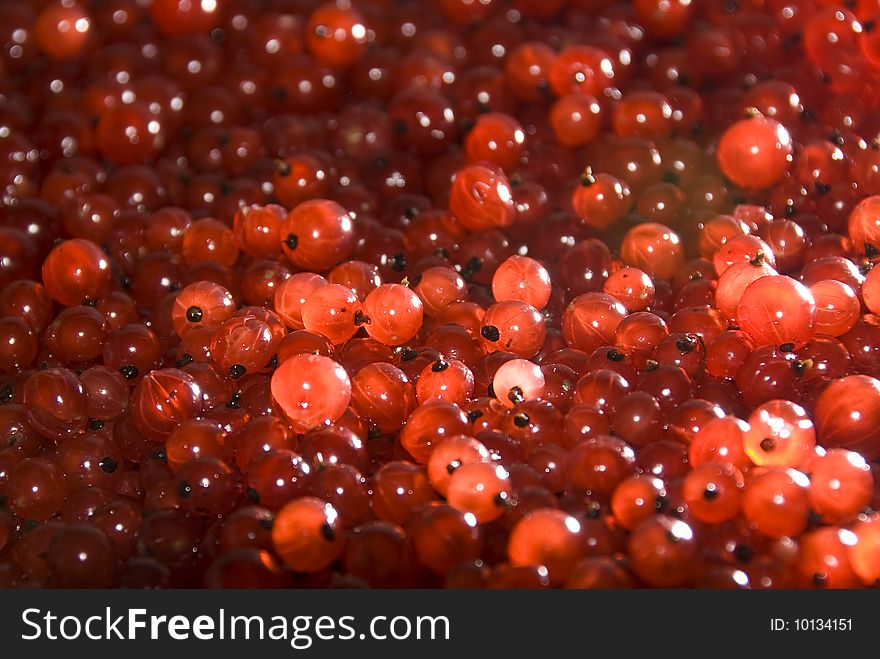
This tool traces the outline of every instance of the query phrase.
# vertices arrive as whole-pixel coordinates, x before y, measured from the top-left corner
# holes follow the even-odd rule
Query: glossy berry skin
[[[505,64],[505,75],[507,83],[516,97],[524,101],[540,101],[546,92],[548,71],[555,58],[555,51],[541,41],[526,41],[513,49]]]
[[[129,390],[125,378],[121,373],[103,366],[94,366],[82,372],[80,376],[80,381],[88,397],[86,412],[89,418],[105,421],[116,418],[124,412],[129,402]]]
[[[580,185],[573,190],[571,203],[572,208],[579,219],[585,225],[598,230],[608,229],[628,212],[633,202],[631,188],[626,182],[608,173],[594,173],[590,171],[582,176]]]
[[[215,263],[228,267],[234,266],[239,254],[238,243],[231,229],[222,222],[211,217],[205,217],[192,223],[186,230],[183,236],[183,244],[181,250],[184,259],[190,266],[199,263]]]
[[[25,459],[16,465],[9,476],[9,480],[6,489],[12,511],[22,518],[40,521],[48,519],[59,511],[64,501],[64,489],[61,470],[55,463],[47,459],[34,457]]]
[[[447,502],[454,508],[466,514],[472,514],[478,523],[485,523],[496,519],[503,514],[511,494],[509,473],[502,467],[489,463],[472,463],[461,467],[454,472],[450,480],[447,495]]]
[[[129,380],[135,380],[144,374],[149,370],[158,366],[161,354],[161,346],[155,333],[143,324],[132,324],[120,327],[109,334],[102,352],[104,363],[108,367],[117,369]]]
[[[190,419],[173,431],[166,441],[166,461],[172,472],[176,472],[182,465],[194,458],[206,456],[213,456],[221,459],[231,457],[232,453],[231,443],[227,444],[227,439],[222,428],[215,422],[208,419]]]
[[[38,333],[47,327],[52,318],[52,300],[43,285],[31,280],[17,280],[10,283],[0,291],[0,312],[5,316],[17,317],[25,322],[33,332]]]
[[[514,221],[514,203],[509,181],[503,173],[483,165],[470,165],[456,173],[450,194],[449,208],[455,218],[465,227],[472,230],[507,226]]]
[[[845,334],[856,325],[860,316],[861,308],[857,295],[848,284],[835,280],[823,280],[812,285],[809,289],[816,303],[816,333],[832,336],[840,336]],[[866,304],[870,309],[872,304],[877,305],[866,279],[862,292]],[[867,302],[871,298],[871,304]]]
[[[300,354],[287,359],[273,372],[271,380],[271,390],[273,398],[297,432],[303,433],[314,428],[331,423],[340,418],[347,408],[351,398],[352,389],[350,380],[344,369],[336,362],[326,357],[309,354]]]
[[[665,321],[658,315],[648,312],[635,312],[623,318],[619,323],[617,329],[614,333],[613,344],[638,367],[645,367],[652,353],[664,338],[669,335],[669,329]],[[593,350],[603,347],[600,345]]]
[[[567,481],[570,487],[577,491],[588,492],[597,497],[609,497],[620,483],[634,471],[634,452],[624,441],[611,436],[598,436],[582,440],[570,448],[566,457],[565,470]]]
[[[521,301],[539,310],[543,309],[548,303],[551,293],[551,285],[550,276],[545,267],[532,258],[515,255],[505,260],[496,270],[492,280],[492,290],[495,300],[499,302],[511,300]]]
[[[774,400],[763,404],[755,408],[748,420],[749,428],[743,439],[745,452],[757,466],[802,468],[810,459],[816,444],[816,434],[812,422],[803,408],[796,404],[785,400]]]
[[[78,377],[70,370],[63,368],[52,368],[41,371],[34,372],[24,383],[22,400],[28,420],[34,430],[43,436],[58,442],[73,436],[84,429],[88,420],[87,413],[88,397]]]
[[[598,239],[589,239],[578,242],[560,258],[555,267],[554,272],[560,282],[564,284],[573,295],[599,290],[608,276],[612,264],[610,250]]]
[[[880,195],[872,195],[861,200],[852,210],[848,218],[848,232],[857,253],[862,254],[875,251],[880,243],[880,220],[878,214],[880,207]]]
[[[121,481],[123,469],[123,458],[119,449],[109,437],[96,433],[84,433],[68,439],[59,448],[57,462],[61,469],[65,484],[69,492],[102,487],[113,491]]]
[[[746,288],[754,282],[763,277],[778,275],[777,271],[761,259],[755,259],[754,261],[735,263],[723,271],[719,278],[715,296],[715,302],[719,311],[730,320],[736,321],[738,307]]]
[[[273,511],[277,511],[290,501],[306,494],[312,481],[313,474],[310,466],[302,457],[288,449],[281,448],[268,451],[256,458],[247,468],[245,483],[245,494],[249,501]]]
[[[160,123],[147,106],[141,103],[125,104],[106,108],[99,114],[95,134],[96,146],[103,156],[115,164],[121,166],[138,164],[155,156],[163,145],[164,134]]]
[[[668,136],[672,130],[672,108],[665,96],[657,92],[645,91],[634,91],[626,95],[615,107],[612,117],[612,124],[615,133],[622,137],[635,137],[649,139],[658,139]]]
[[[634,587],[635,582],[631,573],[619,562],[611,558],[603,557],[589,557],[579,561],[566,585],[567,588],[578,589],[622,589]]]
[[[422,156],[438,155],[456,138],[457,132],[455,108],[446,96],[431,87],[414,87],[400,91],[389,100],[388,116],[395,134],[395,143],[398,147]]]
[[[150,4],[150,17],[164,34],[174,37],[182,36],[188,34],[206,34],[215,26],[220,19],[220,6],[212,3],[193,3],[182,0],[158,0]]]
[[[880,381],[866,375],[849,375],[833,382],[823,390],[816,402],[813,415],[816,426],[818,442],[827,448],[844,448],[858,452],[870,459],[880,455],[880,433],[877,429],[877,421],[880,421]]]
[[[852,542],[851,532],[833,527],[826,527],[809,531],[800,538],[800,555],[797,567],[801,586],[806,587],[840,589],[838,588],[856,588],[859,584],[858,577],[851,567],[848,555],[848,543]]]
[[[177,335],[182,337],[188,330],[201,327],[216,327],[229,318],[235,312],[235,304],[231,293],[224,287],[213,282],[201,281],[186,286],[175,299],[171,312],[172,324]]]
[[[169,456],[172,452],[171,448],[176,448],[175,453],[183,453],[182,458],[188,458],[197,447],[200,453],[215,448],[218,455],[227,455],[232,450],[235,464],[243,471],[247,471],[250,465],[256,461],[264,454],[279,449],[293,449],[293,440],[291,428],[283,419],[273,416],[258,416],[251,419],[232,439],[223,433],[224,429],[220,427],[221,433],[218,438],[210,427],[206,428],[201,423],[216,425],[214,421],[206,419],[196,422],[198,426],[185,434],[182,442],[176,431],[165,444]]]
[[[330,565],[342,554],[345,544],[345,539],[336,510],[330,504],[313,497],[302,497],[287,504],[276,514],[272,529],[272,542],[276,552],[287,566],[296,571],[310,573],[319,571]]]
[[[451,305],[467,298],[467,284],[460,274],[451,268],[436,266],[427,269],[421,274],[413,289],[419,297],[423,304],[424,314],[431,318],[442,317],[444,313],[448,312]]]
[[[474,438],[467,435],[456,435],[445,439],[435,446],[430,455],[427,465],[428,476],[432,487],[442,496],[447,496],[451,477],[459,468],[467,464],[486,462],[490,459],[489,453],[483,444]]]
[[[506,171],[514,169],[518,164],[524,147],[525,133],[517,121],[511,116],[500,113],[488,113],[479,115],[474,126],[467,135],[464,143],[465,151],[471,162],[477,162],[486,161]]]
[[[738,304],[736,315],[742,330],[756,345],[781,345],[789,343],[799,344],[810,338],[814,331],[816,319],[816,303],[810,291],[794,279],[781,275],[761,277],[746,287]]]
[[[132,392],[131,403],[132,420],[136,428],[145,436],[157,442],[163,441],[180,423],[198,415],[202,410],[203,404],[200,387],[189,374],[179,369],[171,368],[153,371],[144,376]]]
[[[457,435],[466,434],[470,429],[470,422],[466,414],[457,405],[438,399],[433,399],[418,406],[409,416],[399,436],[400,443],[415,460],[422,464],[427,463],[433,449],[446,438]]]
[[[633,267],[624,267],[610,274],[603,287],[603,292],[615,298],[630,312],[643,311],[653,303],[656,289],[652,280],[645,272]]]
[[[359,58],[365,47],[367,32],[363,17],[352,7],[335,3],[328,3],[319,7],[312,12],[305,27],[306,44],[310,52],[322,63],[334,67],[343,68],[353,65]]]
[[[221,459],[213,456],[205,456],[191,459],[182,465],[175,475],[175,486],[181,508],[193,514],[213,517],[231,512],[241,499],[241,484],[237,473]]]
[[[404,587],[413,584],[415,563],[412,547],[404,530],[395,524],[379,521],[370,521],[353,529],[348,541],[343,558],[343,564],[347,573],[372,587]]]
[[[347,464],[362,470],[366,469],[368,459],[366,447],[362,438],[363,430],[350,428],[344,422],[328,428],[319,428],[307,433],[297,447],[299,453],[316,471],[333,465]]]
[[[873,267],[866,275],[861,287],[861,292],[865,305],[871,313],[876,313],[880,308],[880,271],[874,272]]]
[[[37,279],[39,268],[36,262],[37,252],[37,247],[34,241],[22,230],[11,227],[4,227],[0,235],[0,242],[6,255],[0,273],[4,277],[0,281],[4,286],[18,279]]]
[[[574,404],[586,405],[598,410],[603,413],[613,416],[616,406],[631,389],[630,383],[619,372],[604,368],[597,368],[590,371],[577,381],[573,397]]]
[[[118,552],[109,538],[103,531],[87,523],[72,523],[64,526],[52,537],[46,552],[46,560],[49,567],[49,583],[58,588],[108,588],[115,585],[119,566]]]
[[[332,504],[339,514],[342,526],[346,528],[351,528],[371,518],[370,501],[365,478],[358,470],[349,465],[328,466],[315,474],[310,489],[314,495]]]
[[[623,480],[615,489],[610,501],[610,508],[616,522],[625,529],[629,531],[634,531],[645,521],[657,513],[658,508],[666,497],[665,485],[661,479],[637,475]]]
[[[880,555],[880,519],[874,515],[869,518],[856,524],[853,530],[857,541],[851,546],[847,548],[847,554],[853,570],[866,585],[873,584],[880,575],[880,571],[877,560]]]
[[[543,566],[547,568],[552,582],[562,583],[567,580],[581,556],[583,544],[580,524],[576,518],[561,511],[553,509],[539,509],[528,514],[520,520],[511,532],[508,542],[507,552],[511,565],[524,566]]]
[[[636,14],[649,34],[659,36],[663,38],[673,38],[683,33],[693,16],[694,10],[692,3],[682,0],[674,0],[670,2],[664,2],[656,0],[638,0],[634,3]]]
[[[436,496],[428,480],[425,467],[406,461],[393,461],[385,464],[375,474],[372,481],[371,505],[374,514],[380,519],[400,524],[405,523],[416,509],[434,500]]]
[[[543,345],[546,334],[544,319],[536,308],[527,303],[516,300],[497,302],[489,308],[484,315],[480,334],[489,352],[500,350],[510,352],[524,358],[534,357]]]
[[[621,258],[627,265],[641,269],[651,277],[668,280],[672,279],[684,263],[684,251],[679,237],[673,230],[666,226],[658,223],[645,223],[631,229],[624,238],[621,248]]]
[[[305,329],[322,334],[334,345],[342,344],[353,336],[357,331],[359,326],[366,323],[367,317],[362,310],[362,306],[355,293],[345,286],[327,283],[314,289],[303,302],[301,309],[302,323]]]
[[[499,401],[506,407],[511,408],[523,402],[540,398],[544,391],[546,384],[546,379],[541,369],[530,361],[522,359],[514,359],[504,363],[498,368],[492,381],[492,388]]]
[[[464,404],[472,397],[474,389],[474,376],[472,372],[465,364],[458,360],[445,360],[441,359],[424,368],[418,377],[416,387],[417,400],[421,403],[434,398],[451,402],[460,406]]]
[[[274,306],[275,310],[289,328],[296,330],[304,328],[302,317],[302,309],[306,299],[315,290],[328,283],[325,278],[317,274],[306,272],[294,274],[283,282],[276,290],[274,300]]]
[[[39,344],[35,335],[26,323],[18,317],[8,316],[0,318],[0,330],[3,338],[0,344],[0,371],[7,372],[19,371],[27,368],[36,357],[39,349]],[[103,327],[103,320],[99,315],[98,319]]]
[[[85,306],[64,309],[47,328],[43,338],[45,345],[58,357],[73,362],[84,362],[98,357],[102,352],[103,344],[106,338],[106,323],[103,315],[95,309]]]
[[[748,235],[736,236],[726,241],[714,254],[712,260],[716,273],[720,276],[735,263],[746,262],[755,262],[759,264],[765,264],[775,270],[777,265],[775,256],[770,246],[758,236]]]
[[[614,73],[613,64],[605,51],[591,46],[581,45],[571,45],[560,52],[550,67],[548,81],[552,89],[559,97],[571,93],[585,93],[600,98],[606,86],[610,83]]]
[[[87,300],[92,301],[99,299],[110,286],[110,264],[105,254],[92,242],[81,239],[71,239],[60,244],[50,252],[43,263],[42,272],[43,283],[50,296],[59,303],[70,306],[78,305]]]
[[[367,334],[386,345],[396,346],[406,343],[414,337],[421,327],[424,314],[423,305],[417,294],[408,287],[400,284],[384,284],[371,291],[366,297],[363,304]]]
[[[319,355],[332,357],[337,355],[335,347],[330,343],[326,337],[318,333],[305,330],[295,330],[285,336],[279,344],[278,349],[278,357],[279,363],[297,354],[308,353]]]
[[[233,219],[233,230],[242,251],[254,258],[273,258],[281,252],[281,225],[286,213],[283,207],[276,204],[268,204],[264,206],[253,205],[242,208],[236,213]]]
[[[407,526],[408,532],[412,536],[416,557],[420,563],[439,575],[446,575],[459,565],[475,560],[479,557],[482,547],[482,538],[480,530],[473,517],[459,511],[443,503],[433,502],[418,509]]]
[[[358,414],[369,426],[384,434],[397,431],[415,408],[418,402],[413,384],[403,371],[390,364],[378,362],[366,366],[358,371],[351,379],[352,393],[351,404]]]
[[[743,515],[759,533],[771,538],[780,538],[786,536],[796,536],[806,528],[809,506],[807,493],[809,482],[802,472],[790,470],[769,471],[754,478],[747,486],[743,500]]]
[[[614,434],[620,437],[633,446],[644,446],[659,438],[662,430],[663,414],[657,400],[652,395],[642,391],[636,391],[625,394],[616,404],[609,429],[613,428]],[[607,415],[586,405],[586,419],[592,419],[598,414],[607,419]],[[566,418],[568,424],[569,414],[576,418],[584,414],[584,406],[577,406],[572,408]],[[600,430],[597,434],[612,434]]]
[[[282,248],[286,257],[295,265],[303,269],[319,273],[328,270],[348,257],[355,247],[355,235],[351,217],[345,209],[335,202],[323,199],[316,199],[303,202],[291,210],[282,223],[280,233]]]
[[[80,53],[88,41],[90,35],[91,21],[90,15],[80,4],[56,2],[48,5],[39,14],[35,27],[35,34],[37,42],[42,50],[55,60],[68,60]]]
[[[733,465],[709,463],[695,469],[686,476],[683,485],[683,495],[691,513],[697,519],[708,524],[719,524],[736,518],[741,511],[741,502],[744,485],[742,475]]]
[[[585,94],[576,93],[567,95],[560,98],[554,103],[550,110],[550,122],[557,142],[567,147],[582,147],[594,141],[598,135],[602,125],[602,109],[597,99]]]
[[[332,283],[347,285],[362,301],[367,294],[382,284],[382,280],[377,266],[360,261],[347,261],[340,264],[329,273],[328,280]]]
[[[268,323],[254,315],[242,314],[230,318],[219,325],[213,333],[210,348],[211,359],[223,373],[228,373],[233,379],[237,379],[246,373],[255,373],[268,366],[279,343],[278,337],[273,335],[272,329]]]
[[[791,166],[793,148],[791,136],[786,128],[777,121],[764,117],[755,117],[738,122],[726,130],[718,144],[717,159],[722,172],[737,185],[747,188],[766,188],[780,181]]]
[[[857,514],[867,506],[871,499],[874,487],[874,479],[870,468],[860,454],[844,449],[830,449],[823,455],[814,456],[810,464],[810,486],[809,495],[811,508],[831,523],[839,523]]]
[[[604,345],[614,344],[614,336],[626,315],[626,310],[622,304],[609,295],[602,293],[586,293],[574,299],[565,310],[561,323],[562,334],[568,346],[590,353]]]
[[[634,572],[647,583],[655,587],[679,587],[687,584],[691,578],[692,560],[696,550],[696,546],[693,529],[684,521],[661,515],[649,519],[630,536],[628,550]]]

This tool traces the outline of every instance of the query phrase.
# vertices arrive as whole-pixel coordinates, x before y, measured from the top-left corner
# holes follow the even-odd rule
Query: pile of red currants
[[[874,0],[130,0],[0,1],[0,587],[321,587],[592,588],[657,587],[750,588],[873,586],[880,577],[880,271],[880,122],[880,2]]]

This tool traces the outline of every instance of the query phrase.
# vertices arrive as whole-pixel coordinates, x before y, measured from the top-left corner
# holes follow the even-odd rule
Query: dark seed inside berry
[[[112,473],[116,471],[118,466],[118,462],[109,457],[104,457],[99,463],[100,468],[107,473]]]
[[[186,316],[187,320],[193,323],[197,323],[201,321],[203,317],[203,313],[202,309],[196,306],[190,306],[186,312]]]
[[[482,337],[489,341],[494,342],[500,340],[500,332],[498,328],[492,325],[488,325],[482,327],[480,331]]]
[[[622,352],[616,348],[612,348],[607,352],[606,356],[609,361],[618,362],[625,360],[626,355]]]
[[[190,484],[186,481],[181,481],[178,485],[177,491],[180,498],[185,499],[189,497],[192,491]]]
[[[120,368],[120,371],[125,378],[129,380],[135,379],[139,374],[139,370],[135,366],[131,365],[127,365]]]

